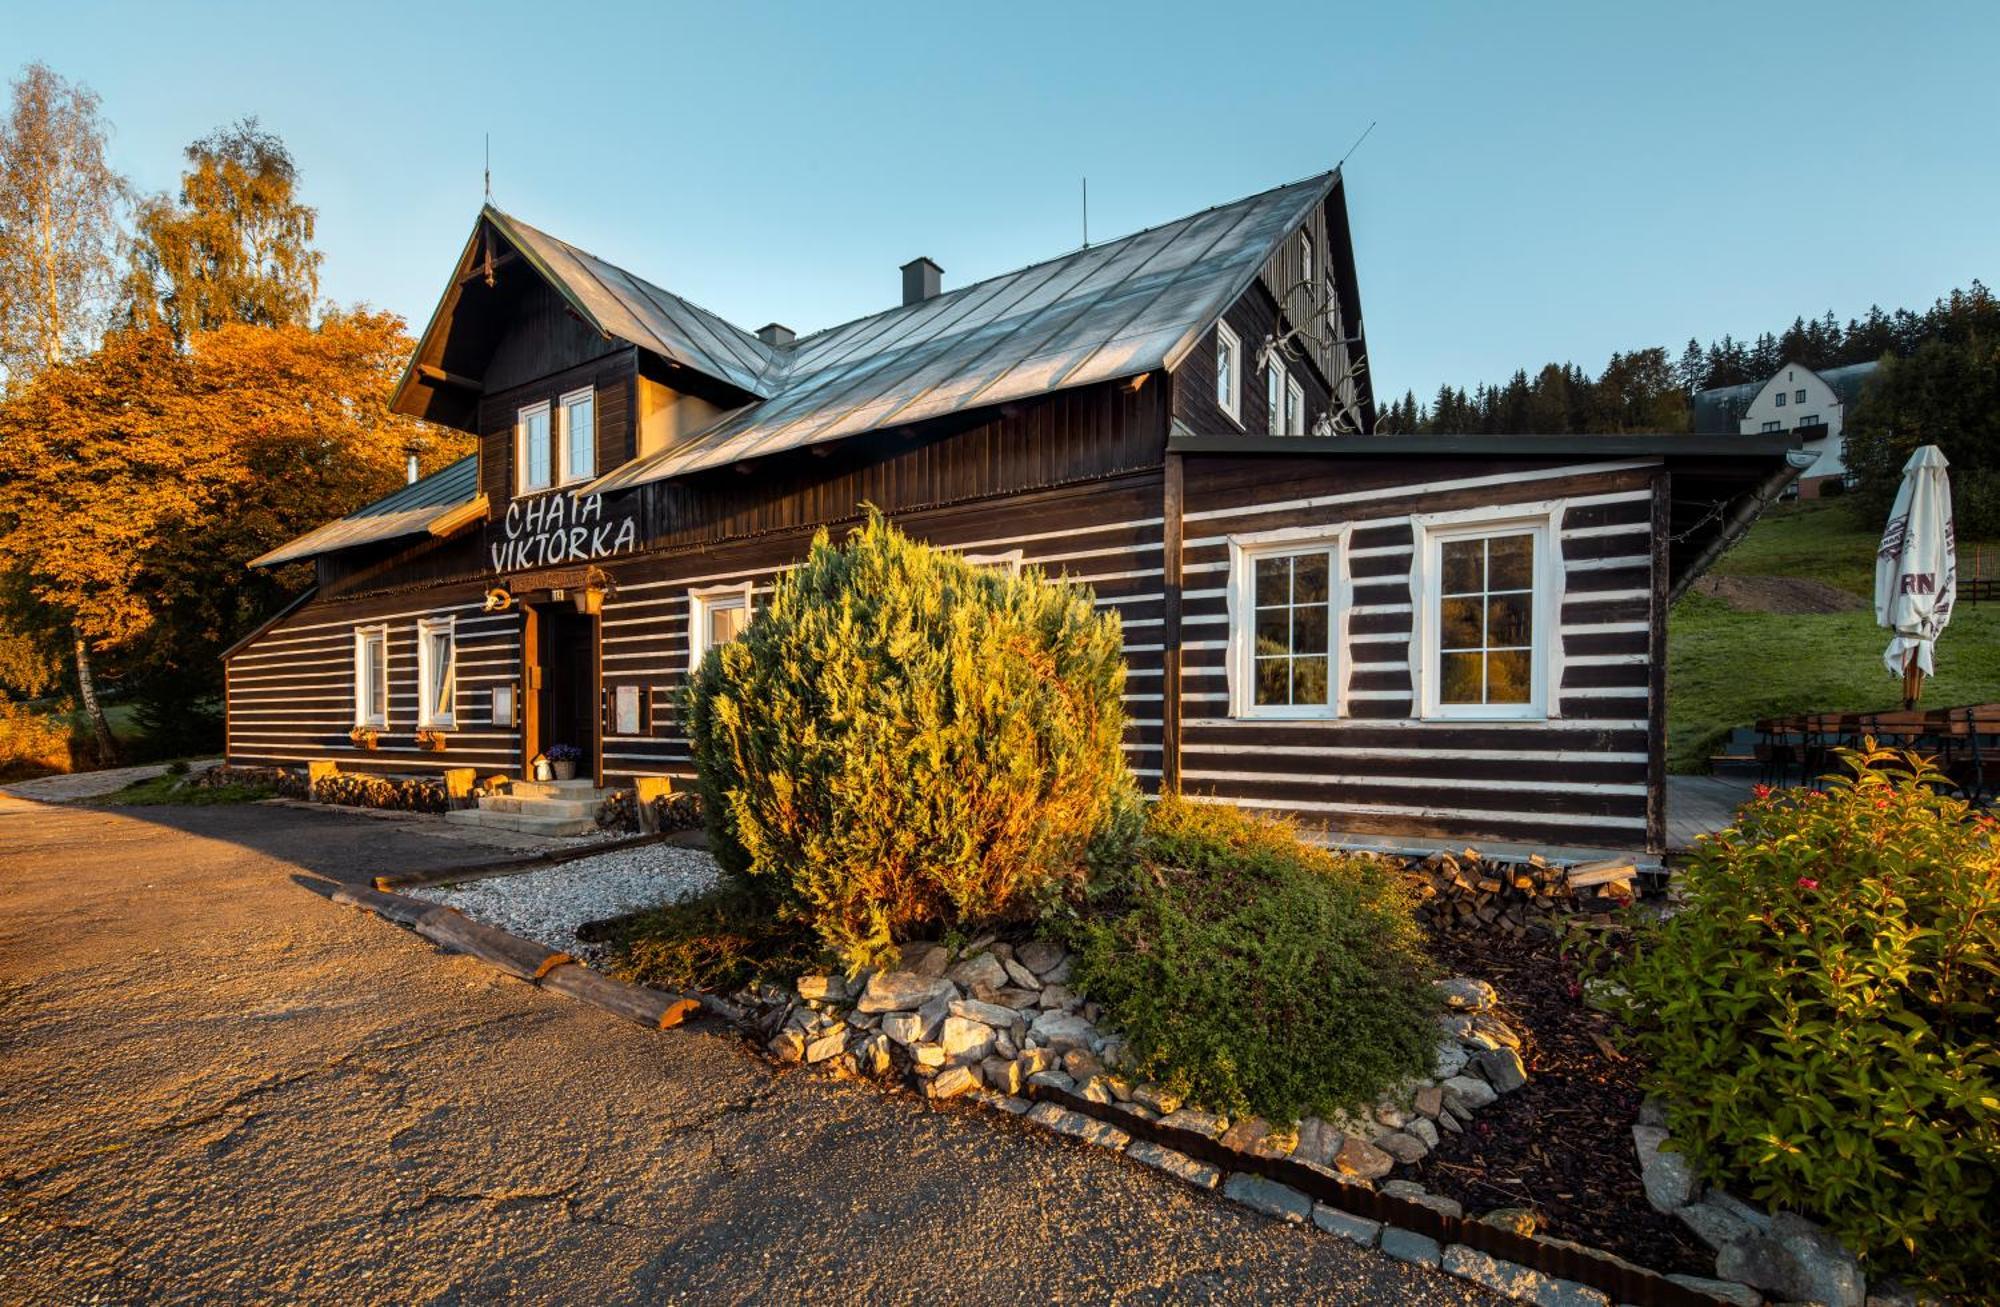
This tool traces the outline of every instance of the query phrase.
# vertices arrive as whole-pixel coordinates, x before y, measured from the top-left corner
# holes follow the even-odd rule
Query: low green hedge
[[[1300,842],[1291,826],[1170,796],[1152,809],[1134,861],[1107,877],[1099,901],[1070,920],[1067,931],[1078,951],[1075,981],[1128,1037],[1135,1073],[1165,1080],[1208,1107],[1234,1114],[1249,1111],[1279,1123],[1368,1106],[1402,1081],[1430,1073],[1438,1035],[1433,969],[1399,879],[1387,862],[1367,856],[1339,855]]]
[[[1686,901],[1675,914],[1644,933],[1620,972],[1640,1048],[1653,1063],[1651,1088],[1667,1101],[1673,1136],[1706,1175],[1762,1201],[1819,1218],[1872,1266],[1926,1275],[1949,1292],[1988,1292],[1981,1280],[2000,1258],[2000,1042],[2000,855],[1994,819],[1937,790],[1941,778],[1922,761],[1871,747],[1844,755],[1852,773],[1817,791],[1765,792],[1742,809],[1733,827],[1702,843],[1680,879]]]

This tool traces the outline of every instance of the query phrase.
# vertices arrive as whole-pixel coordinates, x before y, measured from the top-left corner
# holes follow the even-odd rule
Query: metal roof
[[[1266,455],[1305,455],[1338,457],[1409,456],[1525,458],[1583,456],[1618,458],[1654,456],[1770,459],[1781,458],[1799,445],[1787,432],[1724,437],[1676,433],[1510,435],[1355,435],[1326,437],[1229,434],[1215,435],[1178,431],[1169,438],[1168,451],[1187,454]]]
[[[765,376],[764,400],[733,410],[706,433],[612,471],[589,489],[617,489],[979,407],[1173,367],[1258,275],[1278,242],[1326,198],[1339,174],[1330,172],[802,338],[784,349],[782,370]]]
[[[250,561],[251,567],[270,567],[345,548],[428,532],[436,521],[472,504],[478,497],[478,458],[473,454],[343,517]]]
[[[605,335],[632,343],[764,398],[772,393],[768,376],[783,366],[779,351],[717,315],[488,205],[482,213],[590,324]]]
[[[1691,399],[1690,426],[1693,431],[1708,434],[1726,434],[1738,431],[1740,421],[1752,402],[1777,377],[1775,371],[1770,379],[1698,391]],[[1807,369],[1801,364],[1788,363],[1779,368],[1793,367],[1812,372],[1830,387],[1845,405],[1850,406],[1857,402],[1866,381],[1880,368],[1879,360],[1820,370]]]

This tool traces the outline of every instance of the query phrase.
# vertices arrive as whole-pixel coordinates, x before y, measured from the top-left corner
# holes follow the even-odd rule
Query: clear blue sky
[[[960,8],[830,4],[230,5],[0,2],[0,69],[40,58],[103,95],[116,165],[147,190],[173,185],[184,143],[239,115],[256,114],[292,146],[319,217],[327,295],[389,307],[422,326],[481,201],[481,135],[491,131],[495,198],[504,208],[753,328],[773,318],[810,331],[895,302],[898,264],[922,252],[945,266],[947,287],[1059,253],[1079,242],[1079,177],[1089,175],[1091,235],[1103,239],[1327,168],[1373,119],[1380,124],[1347,168],[1363,305],[1380,395],[1494,379],[1554,357],[1597,370],[1612,350],[1779,327],[1796,314],[1924,304],[1955,285],[2000,279],[2000,4],[1445,4],[994,4]]]

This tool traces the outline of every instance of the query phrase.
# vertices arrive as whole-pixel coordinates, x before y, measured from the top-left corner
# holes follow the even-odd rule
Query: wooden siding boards
[[[551,405],[551,433],[555,431],[555,407],[561,395],[587,386],[594,389],[598,467],[601,471],[628,461],[636,452],[637,350],[627,345],[590,360],[504,389],[489,391],[479,401],[480,489],[499,512],[514,495],[514,441],[519,409],[542,401]]]
[[[1660,728],[1660,694],[1654,687],[1657,573],[1663,573],[1654,518],[1664,472],[1651,460],[1328,460],[1190,455],[1185,460],[1181,777],[1188,793],[1288,813],[1337,834],[1449,840],[1497,840],[1607,849],[1658,848],[1659,834],[1648,812],[1658,786],[1651,757]],[[1410,665],[1415,621],[1408,581],[1415,539],[1409,515],[1554,500],[1567,500],[1560,540],[1565,578],[1560,630],[1564,660],[1554,719],[1516,722],[1418,721]],[[1351,606],[1345,666],[1349,713],[1338,720],[1231,719],[1226,669],[1229,536],[1286,527],[1350,525]]]

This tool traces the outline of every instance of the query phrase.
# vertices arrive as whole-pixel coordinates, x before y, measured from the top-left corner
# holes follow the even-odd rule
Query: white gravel
[[[595,960],[603,946],[577,941],[574,932],[579,925],[677,901],[704,891],[714,884],[720,871],[708,851],[653,843],[642,847],[581,859],[539,871],[469,882],[459,886],[415,886],[406,893],[460,910],[476,920],[587,960]]]

